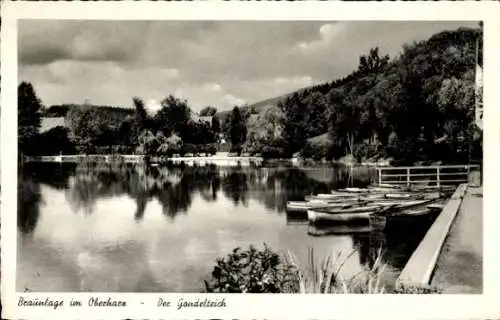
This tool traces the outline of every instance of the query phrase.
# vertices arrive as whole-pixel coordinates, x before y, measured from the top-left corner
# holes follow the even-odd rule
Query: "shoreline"
[[[229,162],[232,165],[242,165],[250,163],[260,165],[290,165],[294,167],[329,166],[370,167],[398,167],[398,165],[392,165],[388,159],[382,159],[378,161],[367,161],[357,162],[337,160],[319,160],[296,158],[272,158],[266,159],[260,156],[231,156],[225,155],[187,156],[178,156],[174,157],[125,154],[77,154],[75,155],[26,156],[19,160],[20,163],[31,163],[35,162],[48,163],[83,163],[87,162],[100,163],[143,163],[160,164],[169,162],[175,164],[207,164],[224,165]],[[429,164],[423,165],[417,162],[404,166],[441,166],[452,165],[436,161]],[[477,160],[470,163],[476,164]]]

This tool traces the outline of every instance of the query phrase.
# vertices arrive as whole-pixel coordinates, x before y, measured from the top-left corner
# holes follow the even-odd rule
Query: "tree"
[[[19,151],[25,153],[30,153],[41,126],[41,116],[40,112],[42,107],[41,101],[37,96],[32,84],[27,82],[22,82],[18,88],[18,143]]]
[[[389,56],[387,55],[380,57],[379,53],[379,49],[380,48],[376,47],[371,49],[368,55],[361,55],[359,62],[359,71],[364,74],[377,72],[381,70],[388,65],[389,60]]]
[[[252,117],[247,124],[247,135],[244,150],[252,154],[259,153],[264,157],[269,158],[283,157],[287,149],[286,142],[283,137],[283,131],[285,122],[285,118],[282,110],[276,107],[268,109],[262,113],[255,117]]]
[[[139,144],[136,151],[139,154],[144,154],[148,155],[152,154],[156,154],[157,151],[160,145],[160,144],[156,136],[149,130],[145,130],[140,133],[138,140]]]
[[[117,112],[117,108],[110,108],[88,105],[80,105],[72,107],[66,116],[66,120],[69,130],[69,137],[74,144],[77,145],[79,151],[88,153],[90,152],[107,153],[112,152],[113,145],[119,145],[124,139],[118,134],[124,132],[123,124],[129,116],[129,113],[121,112]],[[125,133],[129,135],[135,134],[135,130]]]
[[[154,117],[155,127],[156,130],[160,130],[167,136],[173,133],[179,134],[181,138],[184,138],[188,130],[188,124],[191,120],[191,111],[186,100],[181,100],[169,94],[169,96],[161,101],[161,108]]]
[[[124,146],[128,149],[136,147],[138,144],[138,138],[140,131],[139,127],[136,121],[133,117],[129,116],[123,120],[117,130],[117,134],[115,143],[120,144],[118,145]]]
[[[211,129],[213,132],[217,134],[220,133],[221,129],[220,121],[219,121],[218,117],[214,116],[212,118]]]
[[[472,80],[451,78],[444,80],[438,94],[438,106],[444,120],[443,129],[442,133],[446,135],[449,148],[456,151],[459,158],[463,161],[467,161],[467,153],[464,151],[469,151],[473,142],[474,126],[474,84]]]
[[[157,152],[160,154],[171,155],[175,153],[179,153],[182,148],[183,144],[182,139],[178,136],[174,134],[170,136],[170,137],[162,139],[161,144],[158,149]]]
[[[306,131],[304,126],[305,112],[305,108],[298,94],[296,92],[291,96],[286,98],[284,102],[279,102],[278,106],[284,114],[286,119],[283,136],[289,147],[288,153],[290,155],[303,148],[306,142]]]
[[[137,97],[133,97],[133,102],[135,109],[135,117],[137,125],[140,131],[141,130],[148,129],[149,125],[149,117],[145,108],[145,106],[143,100]]]
[[[246,124],[240,112],[239,108],[235,106],[233,109],[231,116],[230,131],[230,139],[232,144],[233,150],[239,150],[242,144],[245,140],[246,134]]]
[[[327,123],[328,117],[327,115],[328,111],[325,96],[319,92],[313,92],[306,98],[304,102],[306,109],[306,113],[304,117],[304,121],[305,131],[306,137],[308,138],[320,135],[327,131]]]
[[[200,111],[199,115],[202,116],[213,116],[217,113],[217,109],[216,108],[211,106],[207,106]]]

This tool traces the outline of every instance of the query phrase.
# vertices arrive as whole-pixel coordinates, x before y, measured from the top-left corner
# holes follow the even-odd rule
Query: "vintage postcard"
[[[499,180],[499,107],[500,5],[494,2],[386,3],[305,2],[297,3],[242,2],[98,3],[11,3],[3,3],[1,39],[1,289],[2,319],[74,318],[89,319],[287,319],[398,318],[432,319],[493,318],[500,316],[498,266],[499,225],[494,183]]]

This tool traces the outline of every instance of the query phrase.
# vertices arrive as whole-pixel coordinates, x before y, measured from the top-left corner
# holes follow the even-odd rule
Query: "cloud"
[[[240,98],[238,98],[231,94],[225,94],[222,98],[222,100],[226,102],[230,105],[237,106],[241,106],[245,104],[245,100]]]
[[[20,81],[29,81],[33,83],[38,94],[46,105],[66,103],[81,103],[86,100],[96,104],[132,107],[132,97],[136,96],[140,97],[161,99],[169,94],[168,88],[176,87],[183,80],[179,70],[174,69],[133,66],[123,65],[117,62],[79,61],[62,60],[52,62],[43,66],[31,65],[20,67]]]
[[[19,25],[19,42],[20,54],[19,59],[22,64],[42,65],[61,60],[96,61],[115,61],[120,62],[135,61],[140,55],[147,39],[140,35],[148,34],[149,24],[144,22],[133,21],[122,24],[118,21],[101,21],[39,20],[23,20]]]
[[[205,83],[202,87],[203,90],[210,92],[220,92],[222,89],[220,85],[216,83]]]
[[[311,86],[318,81],[307,75],[297,75],[299,76],[286,77],[282,76],[264,79],[255,79],[227,85],[228,90],[248,103],[257,102],[272,97],[283,95],[305,87]]]
[[[347,23],[342,23],[338,22],[336,23],[329,23],[321,25],[318,31],[319,39],[308,42],[300,42],[295,45],[296,48],[305,52],[312,51],[325,47],[329,46],[336,38],[336,37],[341,35],[346,29]]]

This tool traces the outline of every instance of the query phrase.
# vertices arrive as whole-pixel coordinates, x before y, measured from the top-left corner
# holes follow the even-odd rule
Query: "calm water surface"
[[[424,230],[403,230],[397,233],[383,234],[356,228],[349,229],[347,234],[316,237],[308,235],[308,225],[304,217],[287,214],[285,210],[286,200],[303,200],[304,196],[313,193],[328,192],[333,188],[355,185],[362,186],[371,183],[372,173],[366,169],[351,171],[340,168],[321,168],[301,169],[285,168],[155,167],[120,165],[30,164],[20,169],[19,186],[17,291],[46,291],[164,292],[200,292],[203,288],[203,280],[209,277],[216,258],[224,256],[236,247],[247,247],[251,244],[262,248],[264,242],[274,250],[294,253],[302,265],[307,265],[308,250],[313,246],[318,260],[329,253],[350,256],[341,271],[346,276],[353,275],[373,264],[377,250],[381,245],[385,248],[384,260],[387,264],[385,271],[387,284],[393,282],[423,235]]]

